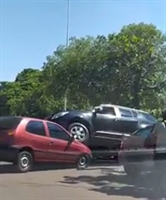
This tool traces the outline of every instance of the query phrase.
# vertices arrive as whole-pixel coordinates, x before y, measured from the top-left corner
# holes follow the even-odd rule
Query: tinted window
[[[119,108],[119,110],[121,114],[122,117],[133,117],[131,111],[126,109]]]
[[[148,127],[141,129],[136,132],[135,131],[135,135],[136,135],[146,138],[149,136],[152,131],[153,127]]]
[[[42,136],[46,136],[45,128],[43,122],[39,121],[29,121],[26,127],[26,131],[33,134]]]
[[[152,122],[156,122],[157,121],[153,116],[148,113],[140,112],[138,112],[138,118],[145,120],[152,121]]]
[[[113,107],[102,107],[102,111],[101,109],[100,114],[106,114],[115,115],[115,111]]]
[[[47,124],[49,131],[50,137],[57,139],[66,140],[68,141],[70,136],[69,136],[67,132],[65,132],[62,128],[55,124],[47,122]]]
[[[0,117],[0,129],[16,129],[17,127],[20,123],[22,119],[22,117]]]
[[[132,110],[133,116],[136,117],[138,116],[138,113],[136,111]]]

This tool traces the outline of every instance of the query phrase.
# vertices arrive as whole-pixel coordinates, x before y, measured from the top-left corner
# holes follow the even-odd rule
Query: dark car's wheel
[[[141,172],[137,166],[135,165],[130,164],[126,164],[123,166],[124,168],[125,173],[129,176],[134,176],[142,174],[141,173]]]
[[[75,136],[76,140],[78,140],[80,142],[84,142],[88,141],[90,133],[89,135],[89,131],[88,128],[84,125],[80,123],[72,123],[69,127],[69,129],[68,129],[70,133],[74,136]]]
[[[30,171],[32,169],[33,163],[33,157],[31,153],[27,151],[22,151],[18,154],[17,161],[17,168],[19,172],[25,172],[23,173]],[[15,163],[16,165],[16,162]]]
[[[79,170],[84,169],[88,167],[91,161],[91,159],[89,155],[88,154],[84,154],[82,155],[81,155],[77,161],[77,169]]]

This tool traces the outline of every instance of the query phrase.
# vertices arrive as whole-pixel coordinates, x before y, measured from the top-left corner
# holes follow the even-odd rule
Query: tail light
[[[14,135],[14,131],[12,131],[8,132],[9,137],[10,136],[13,136]]]
[[[15,130],[3,130],[1,131],[0,129],[0,134],[3,136],[7,135],[11,136],[15,134]]]

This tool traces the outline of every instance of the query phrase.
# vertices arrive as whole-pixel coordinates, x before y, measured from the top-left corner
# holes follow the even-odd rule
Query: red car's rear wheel
[[[17,161],[16,159],[15,164],[16,165],[19,172],[25,172],[23,173],[30,171],[32,169],[33,165],[33,157],[31,153],[27,151],[23,151],[19,152],[19,153],[17,157]]]

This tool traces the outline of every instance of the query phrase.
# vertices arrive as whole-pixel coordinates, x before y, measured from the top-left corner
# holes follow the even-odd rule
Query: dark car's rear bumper
[[[15,147],[17,146],[2,145],[0,143],[0,161],[8,162],[12,162],[16,160],[15,159],[17,158],[18,151],[19,153],[19,148]]]

